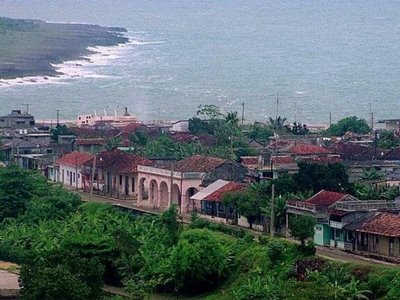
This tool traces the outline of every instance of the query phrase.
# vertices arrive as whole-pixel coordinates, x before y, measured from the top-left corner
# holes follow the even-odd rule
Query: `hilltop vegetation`
[[[121,32],[127,31],[122,28],[112,28],[93,25],[73,24],[62,24],[48,23],[37,20],[17,20],[0,17],[0,79],[5,79],[30,76],[52,76],[57,74],[51,64],[56,64],[68,60],[76,59],[89,54],[87,47],[100,46],[111,46],[127,42],[127,38],[121,36]]]
[[[153,293],[190,296],[199,295],[205,299],[392,299],[398,299],[400,288],[398,279],[400,274],[398,269],[376,268],[329,262],[313,256],[313,245],[301,246],[281,240],[261,236],[257,241],[243,230],[210,223],[194,216],[192,224],[186,227],[179,221],[174,207],[160,216],[136,216],[102,204],[82,204],[77,195],[42,180],[39,174],[23,171],[16,167],[0,168],[0,183],[3,191],[0,195],[0,202],[4,208],[17,199],[20,204],[18,210],[11,210],[0,225],[0,259],[21,263],[21,299],[107,299],[101,290],[104,283],[125,287],[130,299],[149,299]],[[19,178],[10,177],[11,173]],[[27,184],[18,186],[22,181]]]

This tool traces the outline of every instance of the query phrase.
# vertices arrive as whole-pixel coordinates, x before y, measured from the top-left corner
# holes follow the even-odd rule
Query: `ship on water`
[[[77,122],[78,127],[86,126],[94,126],[99,124],[103,124],[105,123],[117,128],[123,127],[131,123],[136,123],[137,121],[136,116],[131,116],[128,112],[128,108],[125,106],[123,115],[118,115],[116,109],[114,115],[108,115],[104,109],[104,115],[98,116],[96,112],[93,114],[88,114],[78,115]]]

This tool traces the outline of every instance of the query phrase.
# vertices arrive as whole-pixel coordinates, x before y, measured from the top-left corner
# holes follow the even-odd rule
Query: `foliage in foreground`
[[[39,190],[32,189],[32,197],[15,217],[10,216],[0,224],[0,259],[21,263],[21,299],[103,299],[102,289],[103,283],[124,286],[131,295],[130,299],[147,299],[155,292],[191,295],[195,294],[208,299],[399,299],[400,271],[396,269],[372,268],[328,262],[305,253],[306,248],[282,240],[260,237],[258,241],[241,230],[210,223],[194,218],[194,222],[185,229],[177,219],[176,208],[172,208],[161,216],[134,216],[106,205],[96,204],[73,204],[77,200],[67,192],[60,193],[59,187],[53,188],[43,183],[47,190],[46,196],[38,197]],[[30,178],[28,173],[20,173],[28,185],[38,178]],[[9,179],[0,176],[0,181]]]

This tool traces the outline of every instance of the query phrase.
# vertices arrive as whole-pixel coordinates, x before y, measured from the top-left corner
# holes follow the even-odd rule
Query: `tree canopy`
[[[355,116],[351,116],[343,119],[342,119],[335,124],[333,124],[327,129],[326,134],[334,136],[342,136],[347,132],[351,132],[361,134],[366,134],[371,132],[371,128],[368,125],[366,121]]]

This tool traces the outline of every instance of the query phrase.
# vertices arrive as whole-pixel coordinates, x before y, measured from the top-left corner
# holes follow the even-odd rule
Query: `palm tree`
[[[280,130],[284,129],[285,123],[287,119],[288,118],[283,118],[280,116],[278,116],[278,117],[274,119],[270,117],[269,120],[272,126],[275,130]]]
[[[225,117],[225,119],[226,123],[235,127],[238,127],[239,122],[238,113],[237,111],[231,111],[230,113],[229,111]]]

